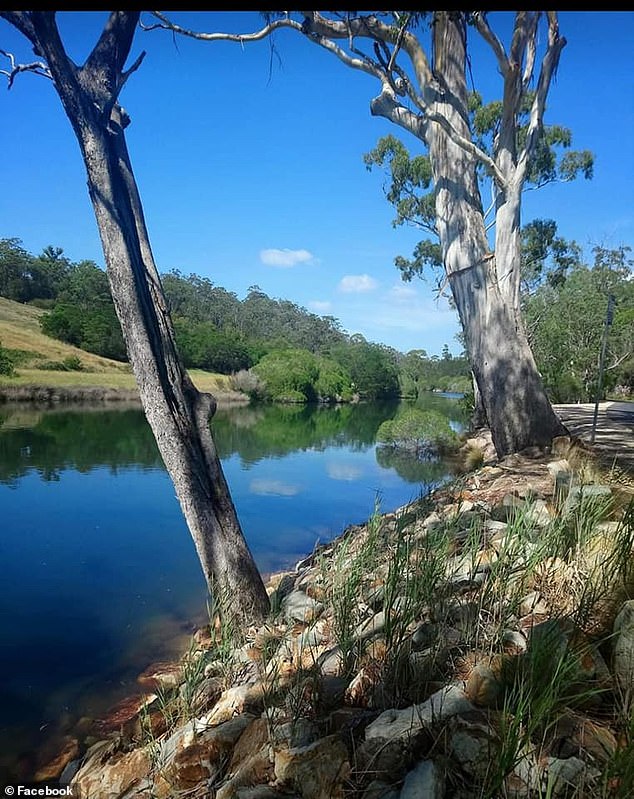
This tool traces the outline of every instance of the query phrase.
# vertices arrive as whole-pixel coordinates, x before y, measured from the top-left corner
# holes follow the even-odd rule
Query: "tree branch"
[[[40,61],[26,64],[20,64],[16,63],[15,56],[11,53],[4,50],[0,49],[0,54],[8,58],[11,66],[10,70],[0,69],[0,74],[8,77],[8,89],[11,89],[14,81],[18,74],[25,72],[30,72],[47,78],[52,80],[52,76],[46,63]]]
[[[173,22],[164,14],[158,11],[153,11],[150,13],[162,22],[151,25],[140,24],[142,29],[148,31],[157,29],[168,30],[190,38],[205,41],[229,41],[241,43],[262,40],[279,28],[290,27],[301,32],[301,25],[288,17],[271,22],[257,32],[245,34],[231,34],[218,32],[212,33],[197,32],[183,27]]]
[[[542,124],[546,99],[552,78],[557,68],[561,52],[566,44],[566,39],[559,35],[558,21],[556,12],[548,12],[548,43],[547,50],[542,61],[538,83],[530,114],[525,146],[519,158],[513,181],[519,188],[525,180],[529,162],[537,144]]]
[[[485,41],[489,44],[495,55],[502,75],[505,79],[509,70],[509,60],[504,47],[500,40],[490,27],[486,18],[486,12],[474,12],[473,19],[476,28]]]

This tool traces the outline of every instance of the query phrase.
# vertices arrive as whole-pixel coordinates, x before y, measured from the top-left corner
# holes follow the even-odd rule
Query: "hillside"
[[[6,398],[21,399],[41,398],[43,393],[35,391],[35,386],[66,390],[65,398],[72,399],[75,391],[78,399],[84,390],[105,389],[129,394],[136,391],[136,384],[130,365],[93,354],[45,335],[41,332],[39,320],[45,311],[37,308],[0,297],[0,344],[12,352],[19,352],[19,362],[14,377],[0,376],[0,394]],[[231,390],[228,377],[193,369],[190,373],[198,389],[236,398],[242,398],[240,394]],[[66,358],[77,358],[81,365],[81,370],[54,369],[54,364],[61,364]]]

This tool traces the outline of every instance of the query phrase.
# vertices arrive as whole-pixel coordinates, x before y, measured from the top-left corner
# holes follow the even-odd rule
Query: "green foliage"
[[[418,451],[432,448],[446,449],[456,441],[456,436],[446,417],[436,411],[425,411],[415,408],[410,408],[395,418],[382,423],[377,433],[377,441],[393,446],[411,449]]]
[[[14,373],[14,368],[15,364],[8,350],[6,349],[0,344],[0,375],[12,376]]]
[[[599,356],[609,294],[615,295],[616,301],[613,322],[609,332],[604,381],[604,389],[609,392],[619,385],[630,391],[634,390],[632,360],[634,349],[634,283],[631,278],[632,260],[628,258],[629,248],[623,247],[614,251],[598,247],[594,249],[596,263],[592,268],[582,265],[573,266],[563,284],[555,286],[545,283],[531,296],[525,299],[525,314],[532,347],[546,387],[552,400],[556,402],[590,401],[594,399],[598,380]]]
[[[351,388],[353,392],[366,399],[373,399],[399,396],[398,369],[398,352],[386,346],[368,342],[361,336],[355,335],[346,343],[331,348],[330,355],[347,369],[351,379]]]
[[[276,350],[268,354],[254,367],[254,371],[264,384],[265,395],[268,399],[291,402],[308,402],[316,399],[315,384],[319,376],[319,370],[318,359],[311,353],[305,350],[288,349],[286,350]]]
[[[465,356],[453,357],[445,344],[442,356],[428,356],[425,350],[413,350],[402,356],[399,362],[399,378],[402,396],[415,398],[427,391],[447,391],[463,393],[471,388],[470,367]]]
[[[174,319],[174,325],[177,345],[186,367],[202,369],[223,374],[231,374],[250,367],[254,361],[245,341],[239,336],[218,330],[212,322],[196,322],[183,318]]]

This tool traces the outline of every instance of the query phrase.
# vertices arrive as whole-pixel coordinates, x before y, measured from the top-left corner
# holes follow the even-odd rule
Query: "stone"
[[[519,609],[519,615],[522,617],[532,613],[540,615],[548,613],[548,607],[541,597],[540,593],[536,591],[531,591],[520,600]]]
[[[354,634],[355,640],[360,641],[371,637],[377,635],[383,631],[385,624],[385,615],[384,611],[380,611],[360,624]]]
[[[133,750],[127,753],[117,753],[112,756],[112,745],[108,742],[100,742],[89,750],[80,769],[70,783],[75,795],[85,799],[95,799],[99,797],[122,796],[135,787],[146,786],[150,768],[150,757],[147,748]]]
[[[527,648],[527,640],[523,633],[519,631],[509,629],[503,631],[502,638],[502,642],[505,654],[514,655],[518,655],[524,653]]]
[[[566,515],[571,512],[583,502],[607,504],[612,494],[611,488],[609,486],[594,484],[572,486],[568,494],[562,510],[562,515]]]
[[[217,778],[234,746],[254,718],[249,715],[242,715],[211,728],[202,727],[195,719],[177,730],[160,744],[159,762],[161,763],[160,777],[173,791],[188,790]]]
[[[243,760],[237,770],[216,792],[215,799],[235,799],[239,794],[239,789],[269,782],[273,775],[273,766],[268,745],[265,745]]]
[[[392,785],[380,780],[373,780],[365,789],[362,795],[362,799],[399,799],[400,792],[392,787]]]
[[[148,710],[157,697],[155,693],[139,695],[125,698],[110,709],[106,717],[95,721],[95,727],[98,734],[104,736],[114,732],[124,731],[130,734],[135,727],[137,723],[139,715],[143,710]]]
[[[411,771],[406,776],[401,791],[399,795],[399,799],[442,799],[445,795],[445,782],[443,770],[434,761],[428,760],[423,760]]]
[[[350,772],[347,749],[338,736],[327,736],[306,747],[283,749],[276,752],[274,770],[275,776],[278,781],[289,785],[301,794],[302,799],[343,799],[345,793],[343,784]]]
[[[503,687],[491,666],[485,663],[477,663],[472,670],[468,678],[465,689],[466,695],[471,702],[477,706],[493,708],[498,704],[502,694]]]
[[[251,787],[242,787],[238,788],[235,794],[235,799],[301,799],[296,794],[290,795],[286,792],[282,794],[271,787],[267,785],[258,785]]]
[[[137,677],[137,681],[140,685],[149,690],[155,691],[159,688],[163,690],[174,688],[182,681],[183,668],[181,663],[161,661],[154,663],[146,669],[142,674]]]
[[[344,663],[344,657],[341,649],[338,645],[323,653],[319,658],[317,664],[322,675],[336,677],[342,674]]]
[[[402,710],[392,709],[386,710],[371,724],[366,728],[366,740],[373,738],[383,738],[389,740],[408,738],[423,728],[462,712],[466,712],[475,709],[473,704],[469,701],[464,691],[456,685],[450,685],[442,688],[421,704],[411,706]]]
[[[318,618],[324,609],[323,605],[303,592],[298,590],[293,590],[289,595],[284,598],[281,605],[284,616],[290,621],[296,621],[308,623]]]
[[[547,771],[547,783],[546,787],[547,795],[552,796],[559,796],[577,788],[580,782],[584,781],[586,791],[588,787],[587,782],[588,777],[596,776],[591,773],[588,775],[589,770],[585,762],[577,757],[571,757],[566,759],[548,758]]]
[[[613,646],[613,675],[627,708],[634,705],[634,598],[625,602],[621,607],[615,619],[613,630],[614,635]]]
[[[230,775],[238,771],[241,764],[254,753],[257,752],[268,743],[268,725],[265,718],[255,718],[248,725],[241,734],[234,747],[228,769],[228,774]]]
[[[79,743],[76,738],[69,736],[65,736],[59,743],[58,741],[55,752],[47,751],[45,763],[38,768],[33,778],[35,782],[40,782],[58,780],[70,762],[75,760],[78,756],[79,752]]]
[[[364,740],[355,747],[355,766],[354,781],[361,783],[370,780],[378,780],[392,783],[400,781],[405,775],[411,764],[411,757],[408,751],[410,741],[405,739],[397,739],[393,740],[376,737]]]
[[[491,766],[491,762],[496,760],[496,753],[493,746],[493,742],[489,730],[465,729],[457,729],[450,737],[450,750],[453,758],[465,772],[479,780],[484,779]]]
[[[202,716],[197,722],[199,728],[211,727],[219,725],[244,712],[257,712],[261,709],[263,702],[263,689],[261,684],[232,686],[222,693],[218,701],[210,711]]]

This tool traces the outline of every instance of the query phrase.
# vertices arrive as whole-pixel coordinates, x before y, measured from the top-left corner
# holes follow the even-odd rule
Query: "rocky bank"
[[[554,440],[552,452],[526,452],[495,463],[486,439],[479,442],[485,465],[394,513],[374,516],[366,525],[351,527],[337,540],[313,553],[290,572],[273,576],[268,584],[273,610],[267,625],[238,632],[213,623],[197,632],[181,662],[154,664],[139,677],[140,693],[66,739],[56,757],[38,771],[37,780],[61,780],[87,799],[163,799],[176,796],[248,799],[359,797],[363,799],[439,799],[481,797],[624,797],[634,795],[634,580],[632,491],[621,474],[617,485],[565,438]]]

